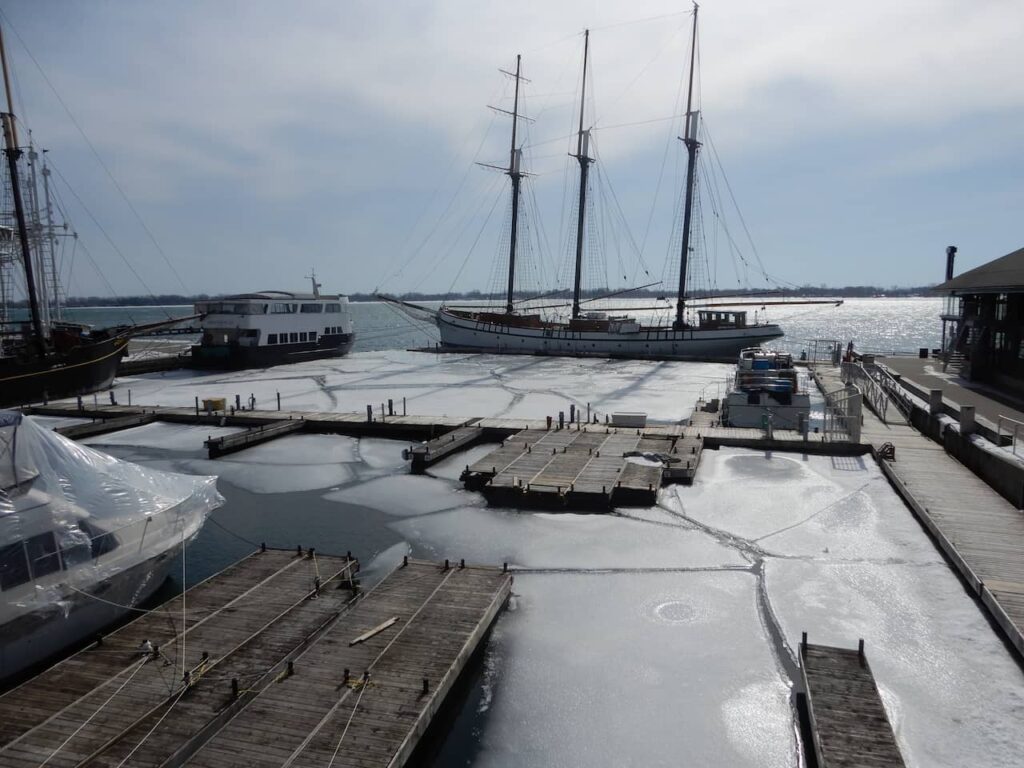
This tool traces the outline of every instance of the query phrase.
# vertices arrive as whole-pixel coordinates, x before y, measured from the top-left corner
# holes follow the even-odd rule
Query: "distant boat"
[[[7,174],[3,180],[13,204],[13,226],[0,226],[0,406],[18,405],[93,392],[110,386],[132,336],[179,321],[183,318],[139,326],[122,326],[100,329],[62,319],[58,273],[53,243],[60,234],[54,222],[49,181],[50,172],[45,161],[30,143],[26,152],[19,146],[2,35],[0,30],[0,54],[7,96],[8,112],[2,115]],[[21,271],[29,308],[29,320],[13,321],[8,310],[16,271]],[[23,179],[18,163],[25,154],[28,161],[28,173]],[[41,163],[41,174],[37,174],[37,166]]]
[[[646,325],[630,315],[584,310],[581,291],[586,223],[588,169],[593,160],[589,155],[590,129],[584,129],[584,100],[586,92],[589,31],[585,33],[580,113],[575,152],[580,174],[577,214],[574,284],[570,318],[558,322],[538,313],[518,310],[514,298],[517,251],[517,230],[521,179],[526,175],[521,169],[522,150],[517,145],[517,124],[519,116],[520,59],[517,55],[509,166],[503,169],[511,179],[512,205],[507,293],[503,308],[461,307],[447,304],[432,312],[438,327],[442,347],[493,352],[584,356],[669,359],[704,358],[731,359],[742,349],[783,336],[783,331],[777,324],[751,322],[746,311],[725,309],[726,304],[708,305],[696,312],[696,323],[687,314],[689,296],[687,292],[688,261],[691,249],[691,221],[694,214],[697,156],[701,143],[698,139],[699,113],[694,107],[694,69],[697,34],[697,7],[694,11],[684,141],[688,156],[677,296],[672,324]]]
[[[752,347],[740,353],[733,384],[722,405],[722,422],[728,426],[747,428],[766,428],[769,424],[776,429],[798,429],[805,426],[810,412],[810,394],[800,388],[798,371],[794,368],[791,354]]]
[[[201,342],[191,348],[191,366],[200,368],[239,369],[262,367],[343,356],[351,350],[356,339],[347,297],[342,295],[322,295],[314,274],[312,278],[313,292],[308,294],[279,291],[268,291],[224,297],[195,304],[195,313],[203,316]]]

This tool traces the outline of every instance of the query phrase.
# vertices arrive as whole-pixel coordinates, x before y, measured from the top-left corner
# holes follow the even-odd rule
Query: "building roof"
[[[981,293],[1024,292],[1024,247],[1004,256],[963,273],[935,287],[936,292],[962,293],[976,292]]]

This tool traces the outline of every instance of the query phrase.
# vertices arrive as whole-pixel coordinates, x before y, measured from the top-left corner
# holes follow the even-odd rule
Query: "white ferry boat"
[[[774,429],[799,429],[805,424],[810,412],[810,394],[800,387],[800,376],[794,367],[791,354],[757,348],[744,349],[740,354],[733,387],[726,397],[723,406],[723,423],[731,427],[760,428],[766,427],[769,421]]]
[[[354,345],[355,336],[347,297],[342,295],[322,295],[319,291],[320,284],[313,279],[313,293],[308,294],[279,291],[269,291],[225,297],[197,303],[194,312],[203,315],[201,342],[191,348],[191,358],[193,367],[223,369],[240,369],[271,366],[346,355]]]

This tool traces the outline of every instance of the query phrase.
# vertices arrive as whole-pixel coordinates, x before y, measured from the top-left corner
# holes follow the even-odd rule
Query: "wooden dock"
[[[810,744],[805,743],[805,748],[812,748],[819,768],[904,768],[905,765],[863,649],[863,640],[855,650],[808,644],[805,633],[800,646],[800,667],[811,733]]]
[[[642,430],[615,428],[592,424],[575,424],[561,429],[544,430],[534,429],[521,431],[507,438],[499,448],[467,468],[461,477],[468,488],[478,490],[492,503],[546,508],[603,509],[615,504],[632,505],[652,505],[661,484],[662,466],[630,461],[625,455],[648,452],[671,453],[674,443],[674,438],[657,436],[646,437]]]
[[[863,409],[862,440],[868,444],[881,469],[970,589],[988,610],[1011,644],[1024,657],[1024,515],[970,470],[946,452],[944,448],[902,421],[885,424],[870,409]],[[838,368],[822,367],[815,372],[825,385],[834,389],[841,385]]]
[[[304,419],[297,420],[283,420],[250,428],[244,432],[215,438],[210,438],[203,442],[207,449],[209,458],[213,459],[229,454],[285,436],[306,430],[307,425]]]
[[[181,633],[182,598],[143,616],[0,698],[0,766],[180,766],[323,765],[400,766],[406,763],[509,596],[512,576],[500,569],[408,560],[373,589],[357,598],[351,576],[358,565],[351,559],[270,550],[252,555],[186,592],[187,631]],[[147,639],[158,650],[139,652]]]
[[[136,414],[127,416],[99,419],[86,423],[54,428],[56,432],[71,439],[78,440],[144,425],[155,421],[156,417],[151,414]]]
[[[443,460],[456,453],[478,443],[484,438],[485,432],[483,428],[475,425],[475,420],[471,420],[471,425],[458,428],[430,441],[411,446],[408,452],[408,456],[411,461],[411,473],[416,474],[422,474],[429,467],[438,462]]]

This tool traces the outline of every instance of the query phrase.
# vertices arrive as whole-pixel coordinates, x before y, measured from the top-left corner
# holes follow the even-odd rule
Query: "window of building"
[[[995,320],[998,321],[1005,320],[1007,316],[1008,299],[1006,294],[999,294],[997,297],[995,307]]]
[[[325,305],[327,313],[341,313],[341,308],[340,303],[329,303]]]
[[[1004,351],[1007,347],[1006,332],[998,331],[994,333],[993,340],[993,348],[997,351]]]
[[[298,341],[298,333],[296,332],[291,332],[289,335],[289,339],[291,343],[297,343]]]
[[[273,345],[278,343],[278,334],[269,334],[267,341],[268,345]]]
[[[8,590],[30,581],[30,573],[23,543],[20,541],[0,548],[0,590]]]

